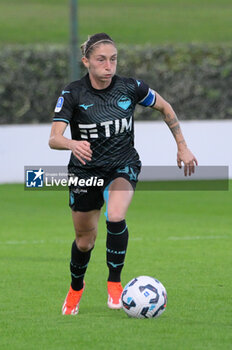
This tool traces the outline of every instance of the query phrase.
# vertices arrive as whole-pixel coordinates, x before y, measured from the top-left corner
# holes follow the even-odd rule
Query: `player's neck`
[[[100,90],[105,89],[109,86],[110,86],[112,79],[106,80],[108,81],[103,81],[99,80],[94,77],[90,75],[89,76],[89,77],[91,84],[94,89]]]

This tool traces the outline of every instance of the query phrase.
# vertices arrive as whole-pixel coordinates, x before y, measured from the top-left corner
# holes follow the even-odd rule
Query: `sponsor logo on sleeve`
[[[63,97],[59,97],[55,108],[55,113],[59,113],[61,110],[63,106],[64,98]]]

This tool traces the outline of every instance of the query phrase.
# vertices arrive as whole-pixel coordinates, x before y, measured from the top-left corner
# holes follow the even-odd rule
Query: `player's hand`
[[[92,157],[92,151],[90,147],[90,143],[87,141],[80,141],[72,140],[71,143],[70,148],[75,157],[83,164],[85,165],[86,164],[85,160],[87,161],[91,161]]]
[[[186,147],[187,148],[180,149],[178,150],[177,157],[177,163],[179,168],[181,169],[182,167],[182,161],[184,164],[184,175],[187,176],[187,175],[191,176],[195,171],[195,165],[199,165],[198,164],[197,160],[190,150]]]

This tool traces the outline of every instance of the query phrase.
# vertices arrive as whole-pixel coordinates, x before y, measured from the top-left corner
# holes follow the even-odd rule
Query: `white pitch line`
[[[30,240],[15,241],[17,240],[11,241],[0,241],[0,245],[31,245],[48,244],[68,244],[73,241],[72,240],[72,239],[68,240],[36,240],[28,241]],[[139,237],[135,238],[132,238],[129,240],[134,241],[140,241],[143,239]],[[98,239],[99,242],[104,242],[107,240],[102,239]]]
[[[220,239],[218,240],[223,239],[228,239],[232,238],[228,236],[223,236],[217,235],[219,236],[191,236],[175,237],[176,236],[172,237],[168,237],[167,240],[177,241],[178,240],[215,240]]]
[[[70,242],[71,241],[65,240],[67,241],[62,241],[56,240],[52,241],[40,240],[33,240],[31,241],[24,240],[20,241],[4,241],[6,242],[0,241],[0,245],[25,245],[29,244],[34,245],[50,243],[60,243],[62,244]]]
[[[227,239],[231,239],[232,237],[228,236],[224,236],[216,235],[214,236],[178,236],[171,236],[163,239],[158,237],[148,241],[151,241],[149,242],[156,241],[177,241],[198,240],[216,240]],[[0,245],[29,245],[50,244],[68,244],[73,240],[71,239],[69,240],[34,240],[30,241],[26,240],[19,241],[13,240],[15,241],[0,241]],[[142,237],[133,237],[128,240],[133,241],[138,241],[147,240],[146,237],[142,238]],[[99,242],[105,242],[105,239],[98,239]]]
[[[34,244],[32,245],[37,244],[43,244],[46,242],[43,240],[37,240],[29,241],[24,240],[20,241],[12,241],[0,242],[0,244],[13,245],[19,245]]]

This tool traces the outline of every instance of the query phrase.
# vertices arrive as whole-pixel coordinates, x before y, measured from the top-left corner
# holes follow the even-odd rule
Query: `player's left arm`
[[[184,165],[184,172],[185,176],[190,175],[194,173],[195,165],[198,165],[197,159],[188,148],[182,132],[181,130],[179,121],[171,105],[163,98],[156,92],[156,97],[155,104],[151,107],[161,112],[163,116],[163,119],[169,128],[173,135],[177,144],[177,164],[180,169],[183,161]]]

